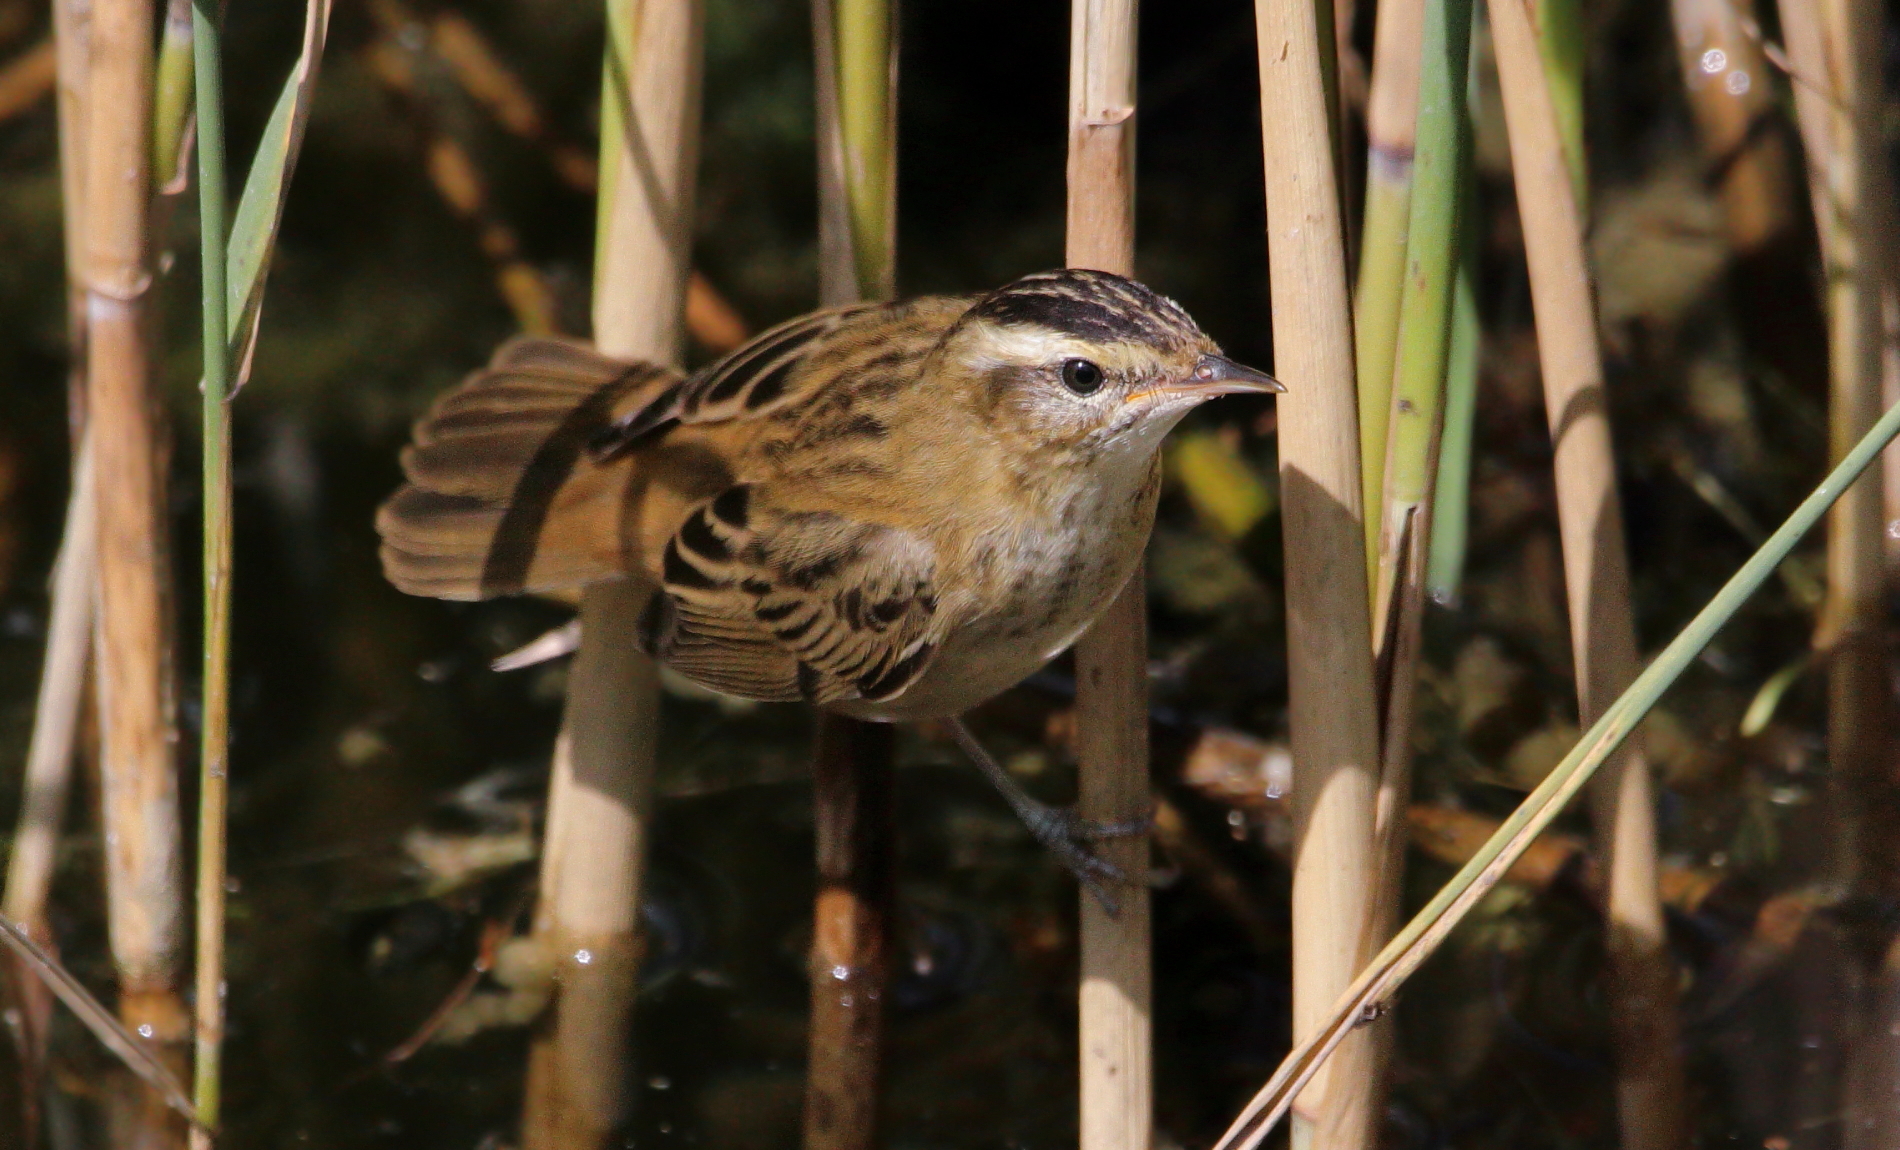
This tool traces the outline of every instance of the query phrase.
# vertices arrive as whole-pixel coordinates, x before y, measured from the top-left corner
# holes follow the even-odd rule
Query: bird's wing
[[[719,690],[756,699],[824,703],[895,698],[921,674],[937,650],[935,562],[930,546],[903,530],[859,523],[831,513],[789,512],[773,508],[750,486],[738,485],[695,508],[665,548],[662,571],[664,594],[656,597],[642,628],[651,651],[692,679]]]
[[[591,440],[628,413],[649,407],[654,397],[678,389],[681,377],[668,369],[613,359],[572,341],[534,338],[514,340],[500,348],[489,365],[443,396],[417,425],[401,460],[406,482],[377,513],[385,573],[397,587],[409,593],[448,599],[480,599],[517,591],[550,591],[614,577],[634,569],[622,531],[631,474],[630,460],[600,460],[586,449]]]
[[[599,460],[609,459],[650,443],[675,425],[719,422],[764,415],[796,398],[801,390],[792,386],[799,369],[833,332],[853,320],[882,309],[884,305],[858,304],[818,311],[773,327],[684,381],[652,396],[643,406],[625,412],[609,426],[598,431],[589,446]]]

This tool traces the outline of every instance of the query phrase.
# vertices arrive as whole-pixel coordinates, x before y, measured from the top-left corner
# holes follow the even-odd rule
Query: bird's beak
[[[1192,405],[1220,395],[1241,393],[1256,394],[1285,392],[1285,386],[1269,375],[1236,363],[1222,356],[1210,353],[1201,356],[1195,368],[1186,378],[1157,385],[1128,396],[1127,403],[1149,402],[1167,405],[1171,410],[1184,401]]]
[[[1195,369],[1188,379],[1177,385],[1180,391],[1210,396],[1237,393],[1282,393],[1287,390],[1283,384],[1271,376],[1215,354],[1205,354],[1200,358]]]

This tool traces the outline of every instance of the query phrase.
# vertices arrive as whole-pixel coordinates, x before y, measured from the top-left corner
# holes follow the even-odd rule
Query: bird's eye
[[[1078,395],[1087,395],[1099,389],[1104,381],[1105,376],[1100,367],[1089,360],[1078,358],[1071,358],[1063,362],[1062,376],[1065,386]]]

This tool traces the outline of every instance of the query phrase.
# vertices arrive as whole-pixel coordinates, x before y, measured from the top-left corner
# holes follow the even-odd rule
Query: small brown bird
[[[688,678],[715,690],[756,700],[803,700],[865,720],[953,718],[1023,679],[1069,646],[1114,597],[1142,555],[1156,511],[1162,438],[1190,408],[1223,393],[1284,391],[1273,378],[1228,360],[1178,305],[1136,282],[1103,272],[1070,269],[1030,275],[983,296],[940,296],[823,310],[778,326],[688,379],[666,368],[611,359],[577,342],[518,338],[434,406],[401,458],[407,481],[378,514],[385,573],[408,593],[464,601],[628,577],[653,589],[639,629],[647,651]],[[1108,831],[1028,799],[956,723],[959,738],[1036,832],[1084,879],[1112,872],[1075,842]]]

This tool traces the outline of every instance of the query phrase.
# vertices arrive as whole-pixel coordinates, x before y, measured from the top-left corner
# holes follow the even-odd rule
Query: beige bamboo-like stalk
[[[894,733],[890,727],[823,712],[818,716],[813,765],[817,882],[810,961],[810,1017],[803,1139],[806,1150],[868,1150],[878,1144],[878,1108],[884,1048],[884,1008],[889,979],[895,890]],[[820,298],[826,306],[891,296],[895,288],[895,108],[897,49],[891,0],[814,0],[813,23],[819,191]]]
[[[1145,881],[1149,866],[1149,841],[1143,837],[1098,843],[1098,852],[1133,881],[1116,889],[1119,911],[1112,916],[1088,890],[1080,891],[1080,1145],[1083,1150],[1147,1150],[1153,1139],[1150,897]],[[1071,9],[1069,128],[1066,261],[1069,265],[1132,275],[1134,260],[1134,175],[1137,0],[1076,0]],[[1146,600],[1144,574],[1139,566],[1113,603],[1076,645],[1079,809],[1084,818],[1123,821],[1149,809]]]
[[[53,0],[52,11],[57,62],[56,89],[64,250],[67,270],[69,398],[74,429],[80,425],[85,407],[86,325],[85,269],[86,265],[85,195],[87,126],[84,111],[89,72],[92,6],[91,0]]]
[[[553,1017],[536,1037],[530,1057],[523,1140],[526,1150],[593,1150],[607,1145],[628,1111],[631,1068],[630,1025],[638,961],[638,905],[651,810],[658,702],[656,670],[634,642],[639,603],[629,583],[608,583],[589,588],[582,599],[582,642],[570,674],[567,708],[555,753],[535,933],[555,959],[559,982]],[[594,308],[595,341],[609,354],[675,364],[680,360],[698,130],[703,14],[699,0],[608,0],[608,57],[603,79],[602,158]]]
[[[177,990],[184,931],[183,874],[171,689],[170,627],[167,615],[168,558],[161,418],[154,391],[149,314],[152,279],[149,260],[154,14],[152,0],[96,0],[92,8],[86,105],[84,286],[87,317],[88,426],[97,474],[99,592],[96,658],[102,733],[101,765],[109,931],[120,983],[122,1017],[129,1027],[168,1045],[185,1040],[189,1023]],[[182,1144],[183,1128],[166,1117],[164,1100],[150,1094],[142,1107],[150,1134]]]
[[[1489,0],[1528,260],[1554,461],[1580,716],[1584,725],[1592,724],[1635,678],[1640,667],[1593,298],[1575,189],[1527,0]],[[1593,783],[1592,807],[1605,864],[1611,1023],[1616,1042],[1618,1106],[1623,1145],[1634,1150],[1674,1150],[1687,1143],[1673,960],[1669,955],[1658,888],[1653,800],[1648,765],[1635,738]]]
[[[1343,228],[1323,61],[1332,53],[1314,0],[1256,0],[1276,375],[1289,387],[1279,409],[1296,837],[1293,888],[1294,1031],[1297,1038],[1315,1030],[1381,941],[1372,936],[1378,858],[1374,842],[1374,804],[1379,772],[1378,716],[1373,680],[1351,318]],[[1376,1142],[1377,1049],[1363,1030],[1347,1039],[1296,1102],[1292,1144],[1299,1150],[1359,1150]]]

